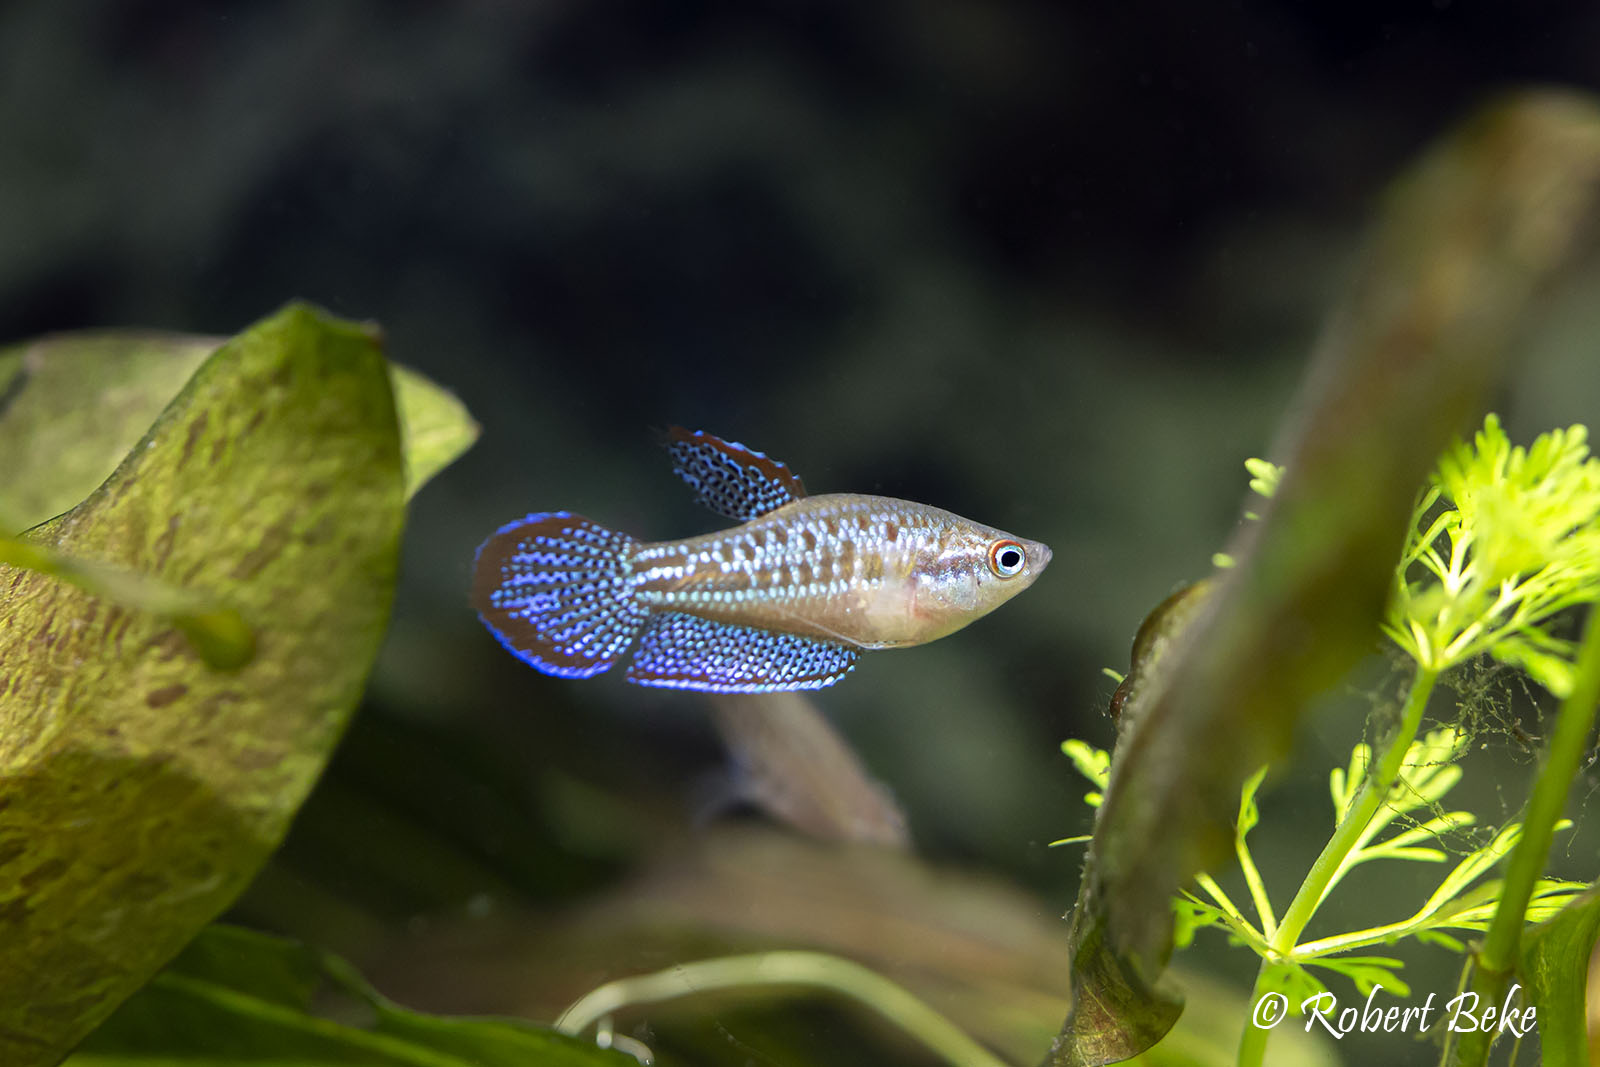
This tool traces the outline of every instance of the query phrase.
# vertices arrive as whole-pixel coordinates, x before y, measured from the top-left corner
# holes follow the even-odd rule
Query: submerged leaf
[[[1215,592],[1128,705],[1074,917],[1074,1007],[1049,1062],[1057,1066],[1105,1063],[1141,1049],[1175,1013],[1154,989],[1172,947],[1171,894],[1196,872],[1226,856],[1241,782],[1285,750],[1303,708],[1372,646],[1417,488],[1450,436],[1472,417],[1502,361],[1503,349],[1535,291],[1562,262],[1577,225],[1594,207],[1600,175],[1600,113],[1588,97],[1530,92],[1490,108],[1433,151],[1392,193],[1354,290],[1328,328],[1307,379],[1304,402],[1274,453],[1286,470],[1259,522],[1246,525],[1229,552],[1239,566],[1218,576]]]
[[[1593,949],[1600,935],[1600,890],[1592,889],[1570,902],[1557,915],[1524,931],[1521,944],[1521,969],[1528,986],[1528,999],[1536,1008],[1544,1062],[1554,1067],[1580,1067],[1591,1062],[1588,1045],[1585,988]]]
[[[150,1067],[153,1063],[199,1067],[227,1062],[307,1067],[523,1067],[529,1063],[557,1067],[638,1067],[633,1058],[545,1028],[508,1020],[447,1018],[408,1011],[378,995],[344,962],[296,943],[237,928],[209,926],[153,981],[121,1007],[67,1062],[65,1067]],[[354,1003],[371,1022],[357,1026],[345,1011],[337,1020],[315,1010],[328,1004],[330,992]]]
[[[40,573],[0,567],[0,945],[0,1061],[11,1067],[52,1064],[234,898],[279,841],[342,731],[374,659],[392,600],[404,499],[400,438],[386,363],[371,330],[294,305],[232,340],[207,360],[110,477],[77,507],[26,534],[27,542],[217,597],[242,616],[258,637],[258,657],[235,674],[208,670],[167,618],[127,608]]]

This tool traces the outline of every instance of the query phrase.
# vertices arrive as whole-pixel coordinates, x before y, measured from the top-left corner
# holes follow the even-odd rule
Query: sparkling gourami
[[[627,678],[639,684],[721,692],[754,692],[817,688],[833,684],[853,668],[862,650],[918,645],[946,635],[988,613],[1030,585],[1051,561],[1050,548],[930,506],[893,498],[842,493],[807,496],[799,477],[765,455],[705,433],[673,428],[666,437],[676,470],[706,505],[742,525],[681,540],[645,543],[568,512],[536,513],[502,527],[478,549],[472,600],[486,626],[512,653],[547,674],[577,678],[602,673],[632,651]]]

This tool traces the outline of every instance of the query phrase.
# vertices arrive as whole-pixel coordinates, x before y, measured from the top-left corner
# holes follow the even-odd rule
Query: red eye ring
[[[1026,553],[1021,543],[1012,539],[1000,539],[990,546],[988,557],[988,563],[991,570],[998,578],[1011,578],[1022,572],[1026,565],[1027,559]]]

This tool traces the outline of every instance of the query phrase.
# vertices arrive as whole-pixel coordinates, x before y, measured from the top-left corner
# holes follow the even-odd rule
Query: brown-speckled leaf
[[[26,535],[61,552],[143,574],[179,588],[206,590],[238,610],[257,635],[258,656],[237,673],[207,669],[167,620],[111,603],[40,573],[0,567],[0,982],[0,1062],[12,1067],[52,1064],[235,897],[279,840],[345,725],[377,650],[392,598],[405,501],[400,436],[386,362],[372,330],[293,305],[226,344],[205,362],[112,476],[77,507]]]
[[[1437,147],[1390,193],[1357,283],[1322,338],[1296,413],[1273,456],[1288,469],[1260,524],[1251,524],[1230,553],[1240,564],[1222,577],[1190,628],[1128,707],[1077,904],[1074,1008],[1048,1061],[1057,1066],[1111,1062],[1157,1038],[1170,1018],[1169,1004],[1151,991],[1171,949],[1173,892],[1194,873],[1225,858],[1242,780],[1283,751],[1306,704],[1371,648],[1415,492],[1439,451],[1479,410],[1515,326],[1593,208],[1600,171],[1600,112],[1587,96],[1532,92],[1505,100],[1479,114]],[[1122,998],[1114,1014],[1088,1010],[1109,997],[1095,982],[1108,973],[1146,991],[1143,1005]],[[1108,1024],[1124,1031],[1116,1041],[1099,1031]]]

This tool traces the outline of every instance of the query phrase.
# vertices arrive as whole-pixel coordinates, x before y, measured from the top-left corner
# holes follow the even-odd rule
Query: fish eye
[[[988,560],[991,571],[997,576],[1003,578],[1014,577],[1024,569],[1026,557],[1022,544],[1014,540],[1004,539],[994,543],[990,548]]]

